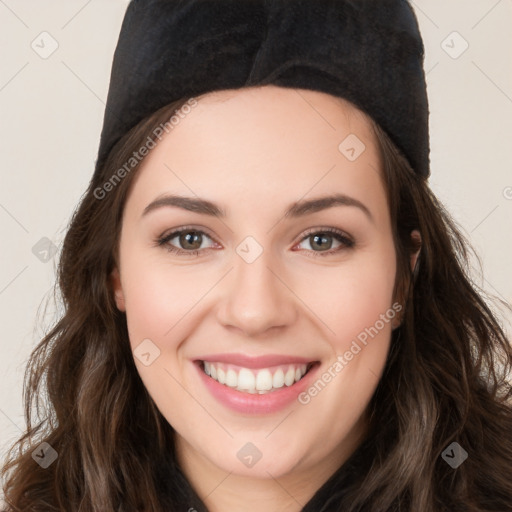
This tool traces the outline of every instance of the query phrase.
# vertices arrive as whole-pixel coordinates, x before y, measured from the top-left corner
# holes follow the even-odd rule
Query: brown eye
[[[335,238],[331,235],[322,233],[321,234],[309,235],[311,247],[321,249],[319,250],[326,249],[330,249],[332,245],[332,239]]]
[[[192,231],[188,231],[186,232],[182,232],[178,235],[178,239],[181,246],[181,248],[195,250],[200,248],[202,241],[202,235],[200,232]]]
[[[201,252],[208,251],[211,247],[200,248],[205,239],[212,239],[204,231],[188,228],[182,228],[171,233],[157,240],[157,246],[165,246],[169,252],[186,255],[197,255]],[[171,243],[173,239],[177,239],[175,242]]]
[[[340,251],[354,247],[355,243],[350,237],[341,231],[333,228],[329,228],[327,229],[321,229],[311,230],[305,235],[301,241],[301,243],[307,240],[311,248],[312,249],[306,249],[315,256],[331,255]],[[339,245],[332,250],[333,245],[336,241]]]

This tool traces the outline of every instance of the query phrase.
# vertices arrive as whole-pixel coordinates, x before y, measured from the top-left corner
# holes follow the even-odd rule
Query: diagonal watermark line
[[[322,176],[318,179],[316,183],[314,183],[306,193],[301,197],[299,201],[303,199],[319,182],[326,177],[336,165],[337,164],[333,164],[331,168]],[[283,215],[267,232],[267,234],[280,222],[285,216]]]
[[[202,300],[203,300],[206,295],[223,279],[234,267],[232,267],[208,290],[185,314],[163,335],[165,336],[180,322],[181,322],[186,315],[194,308],[195,308],[198,303]]]
[[[26,28],[30,28],[21,18],[21,17],[14,12],[4,1],[5,0],[0,0],[0,3],[4,5]]]
[[[274,272],[273,272],[271,268],[267,266],[268,270],[282,282],[295,297],[301,301],[307,309],[319,319],[335,336],[337,334],[336,333],[307,305],[290,287]]]
[[[0,92],[17,76],[29,63],[30,62],[26,62],[8,81],[0,88]]]
[[[203,502],[206,501],[206,497],[207,498],[226,480],[233,472],[231,471],[205,496],[202,499]]]
[[[512,101],[512,97],[508,96],[506,92],[498,86],[494,80],[490,77],[473,61],[472,60],[472,64],[489,80],[511,103]]]
[[[109,111],[116,119],[122,123],[123,122],[118,116],[116,111],[112,109],[109,105],[107,105],[105,101],[96,94],[92,88],[88,86],[86,82],[75,72],[63,61],[61,61],[64,66],[89,90],[105,107],[105,109]]]
[[[1,408],[0,407],[0,411],[17,429],[21,432],[23,432],[23,428],[22,430]]]
[[[267,438],[284,422],[294,411],[295,413],[295,409],[291,411],[272,429],[265,437],[266,438]]]
[[[303,509],[305,505],[304,504],[299,502],[293,495],[288,492],[288,491],[270,472],[266,471],[266,472],[281,488],[282,489],[301,507],[301,511]]]
[[[439,62],[439,61],[435,63],[425,74],[426,76],[438,66]]]
[[[173,169],[171,169],[169,165],[168,165],[164,162],[163,164],[169,171],[173,173],[176,178],[181,181],[183,185],[187,187],[190,191],[191,193],[197,197],[197,194],[179,177]]]
[[[379,176],[380,176],[380,170],[370,163],[366,164]]]
[[[62,29],[63,29],[74,19],[82,12],[85,7],[90,4],[92,0],[88,0],[76,13],[76,14],[71,17],[61,28]]]
[[[297,94],[314,110],[332,129],[336,131],[335,127],[329,123],[329,122],[313,105],[296,89],[294,89]]]
[[[410,1],[410,3],[412,3],[416,9],[422,13],[438,30],[439,28],[439,26],[437,24],[431,17],[427,15],[425,11],[420,8],[417,3],[411,0]]]
[[[85,86],[105,107],[106,103],[94,92],[92,88],[88,86],[86,82],[74,71],[63,61],[61,61],[64,66]]]
[[[163,368],[166,373],[172,378],[173,378],[175,382],[179,384],[184,391],[206,412],[231,438],[235,438],[234,437],[216,418],[197,400],[179,381],[165,368]]]
[[[497,6],[499,4],[503,1],[502,0],[498,0],[494,6],[490,9],[478,20],[476,24],[471,27],[471,29],[473,29],[485,19]]]
[[[5,286],[1,291],[0,289],[0,294],[1,294],[17,279],[28,267],[28,265],[27,265]]]
[[[1,203],[0,206],[15,222],[28,234],[30,232],[11,214]]]
[[[494,287],[490,281],[488,281],[484,276],[484,281],[499,295],[504,302],[511,305],[507,299]]]
[[[176,172],[169,167],[166,163],[163,163],[164,167],[166,167],[169,171],[173,173],[176,178],[181,181],[184,186],[186,186],[195,197],[199,196],[193,191],[191,187],[186,184],[176,173]],[[218,218],[231,233],[233,233],[233,231],[222,219]]]
[[[500,206],[499,204],[485,216],[471,231],[470,233],[473,233],[488,217]]]

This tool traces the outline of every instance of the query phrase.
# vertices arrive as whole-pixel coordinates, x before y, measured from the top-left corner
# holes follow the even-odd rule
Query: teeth
[[[260,370],[257,374],[256,380],[256,384],[255,388],[259,391],[267,391],[272,389],[272,373],[267,369],[263,369],[265,370]],[[242,384],[239,380],[239,387],[243,389],[252,389],[252,386],[248,387],[242,386]],[[243,370],[239,373],[242,374]],[[300,374],[300,369],[299,372]]]
[[[235,371],[231,369],[229,369],[226,374],[226,380],[225,385],[229,386],[230,387],[236,387],[237,385],[238,379],[237,375]],[[212,371],[212,373],[211,377],[215,379],[215,377]]]
[[[276,388],[280,388],[284,385],[285,381],[284,373],[282,369],[279,369],[274,373],[273,378],[273,387]]]
[[[295,370],[292,368],[290,368],[285,375],[284,381],[287,386],[291,386],[294,383],[296,374],[295,375]]]
[[[255,378],[252,372],[247,369],[242,368],[238,374],[237,387],[244,389],[250,390],[256,388],[255,382]],[[265,389],[259,387],[257,389]],[[259,374],[258,377],[259,379]]]
[[[258,370],[253,370],[245,368],[235,367],[221,363],[203,362],[204,372],[212,378],[222,384],[235,389],[253,394],[257,393],[263,394],[277,390],[285,385],[290,386],[301,379],[304,375],[308,368],[306,364],[298,365],[292,364],[274,368],[272,373],[271,369],[267,368]]]

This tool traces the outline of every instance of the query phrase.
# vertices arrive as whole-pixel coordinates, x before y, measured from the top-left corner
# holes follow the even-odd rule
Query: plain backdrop
[[[69,220],[87,186],[95,164],[107,93],[112,59],[127,0],[0,0],[0,174],[0,219],[1,241],[0,290],[1,331],[0,344],[0,457],[24,429],[22,401],[23,373],[28,356],[58,313],[51,300],[45,313],[44,306],[52,290],[59,253]],[[512,302],[512,57],[512,0],[416,0],[413,4],[424,40],[430,112],[431,154],[431,186],[465,232],[481,258],[484,275],[475,274],[475,282],[502,299]],[[501,313],[505,326],[510,334],[510,315]],[[54,246],[56,253],[45,251]]]

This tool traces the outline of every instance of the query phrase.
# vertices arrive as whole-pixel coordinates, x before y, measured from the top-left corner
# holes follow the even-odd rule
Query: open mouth
[[[219,383],[229,388],[243,393],[256,394],[266,394],[276,392],[282,389],[291,387],[302,379],[314,367],[320,364],[318,360],[305,364],[298,364],[292,363],[279,365],[260,369],[246,368],[230,364],[218,362],[196,361],[196,363],[207,376]]]

